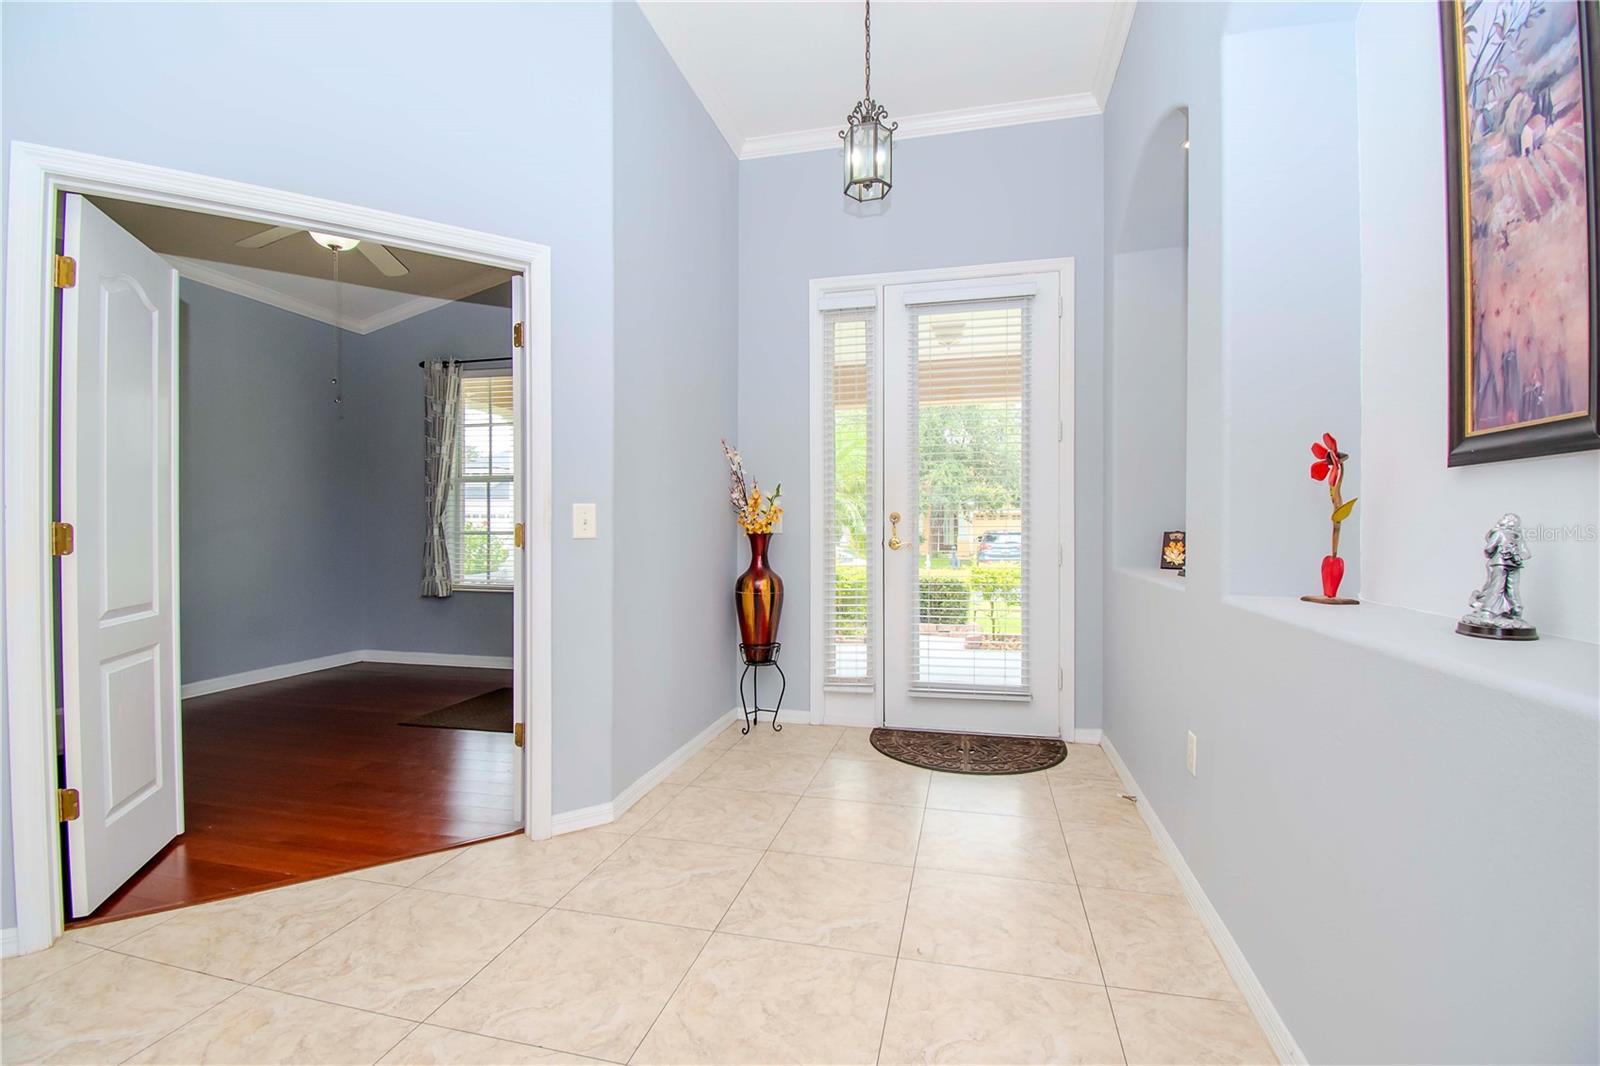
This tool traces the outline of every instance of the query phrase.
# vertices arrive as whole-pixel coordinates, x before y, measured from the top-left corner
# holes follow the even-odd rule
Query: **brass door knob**
[[[889,516],[891,524],[891,530],[889,539],[886,545],[892,550],[898,550],[902,547],[904,542],[898,537],[898,524],[903,516],[898,512],[891,512]]]

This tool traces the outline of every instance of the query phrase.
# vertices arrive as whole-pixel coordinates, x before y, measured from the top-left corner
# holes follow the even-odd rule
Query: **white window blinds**
[[[514,535],[515,529],[513,380],[509,369],[463,373],[460,392],[461,416],[460,448],[447,516],[446,529],[454,584],[459,588],[511,589],[514,582]]]
[[[871,687],[875,678],[872,602],[877,579],[877,529],[874,398],[876,309],[859,308],[823,311],[823,459],[825,478],[823,489],[824,569],[824,683],[835,686]]]
[[[917,523],[918,577],[914,589],[910,688],[920,691],[1024,696],[1028,693],[1029,481],[1029,388],[1032,297],[910,306],[909,443],[911,484],[906,487]]]

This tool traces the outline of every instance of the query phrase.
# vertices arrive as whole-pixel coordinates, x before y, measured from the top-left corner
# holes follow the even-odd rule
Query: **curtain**
[[[423,549],[423,572],[421,591],[422,597],[450,597],[453,591],[452,564],[450,559],[446,525],[452,485],[457,472],[461,426],[460,394],[461,368],[456,361],[433,360],[424,367],[425,389],[425,441],[424,470],[427,517],[427,526]]]

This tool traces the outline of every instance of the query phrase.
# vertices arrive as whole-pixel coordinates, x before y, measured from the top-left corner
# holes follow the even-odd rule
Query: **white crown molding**
[[[249,299],[359,335],[367,334],[446,305],[449,300],[423,296],[414,296],[387,310],[362,318],[336,314],[326,307],[288,295],[275,289],[235,275],[209,262],[178,256],[163,256],[179,273],[181,277]]]
[[[1137,0],[1117,0],[1112,11],[1091,91],[1103,110],[1108,104],[1132,24]]]
[[[900,118],[896,138],[900,140],[1047,121],[1091,116],[1102,113],[1104,107],[1093,92],[1065,95],[913,115]],[[841,125],[747,138],[738,151],[740,161],[838,148],[840,141],[838,135]]]

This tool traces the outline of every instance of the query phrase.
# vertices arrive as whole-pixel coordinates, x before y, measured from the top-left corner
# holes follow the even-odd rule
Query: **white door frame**
[[[55,615],[49,535],[54,468],[52,359],[54,291],[51,280],[56,201],[63,191],[104,196],[350,236],[520,272],[527,318],[520,368],[524,425],[518,427],[526,531],[520,624],[524,637],[514,652],[525,707],[524,790],[525,832],[536,839],[550,836],[552,792],[551,265],[547,246],[324,199],[228,180],[16,141],[11,147],[4,309],[4,693],[8,716],[11,824],[15,863],[18,952],[47,948],[62,931],[61,855],[55,810],[56,750]]]
[[[840,276],[810,280],[808,301],[809,341],[810,584],[809,595],[810,631],[810,721],[824,723],[824,675],[823,558],[824,542],[823,367],[823,336],[819,303],[824,296],[874,291],[881,324],[875,332],[876,360],[882,366],[885,329],[881,328],[885,286],[950,281],[970,281],[1024,274],[1059,273],[1062,304],[1058,339],[1060,435],[1058,473],[1060,536],[1063,564],[1058,568],[1060,664],[1062,679],[1059,720],[1062,739],[1072,740],[1075,733],[1075,501],[1074,497],[1075,363],[1075,259],[1070,257],[946,268]],[[870,721],[828,721],[832,724],[871,726],[882,725],[882,677],[878,678],[878,717]],[[878,641],[883,639],[879,604],[871,604]],[[881,650],[875,661],[883,664]]]

